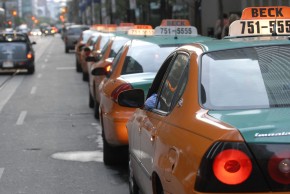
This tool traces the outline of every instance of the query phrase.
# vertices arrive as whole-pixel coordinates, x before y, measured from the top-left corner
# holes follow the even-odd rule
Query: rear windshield
[[[160,45],[143,41],[136,41],[135,45],[130,48],[126,57],[123,67],[122,71],[122,75],[127,74],[137,73],[150,72],[157,72],[162,64],[170,53],[178,46],[174,47],[173,45],[167,45],[169,46],[164,45],[161,47]],[[138,42],[138,44],[136,44],[136,42]]]
[[[6,42],[8,43],[1,42],[0,45],[0,60],[10,60],[25,59],[26,57],[27,51],[27,47],[25,43],[19,42]]]
[[[204,107],[208,109],[217,110],[245,109],[279,107],[290,107],[290,46],[281,46],[255,47],[213,52],[203,55],[201,65],[201,75],[200,100]]]

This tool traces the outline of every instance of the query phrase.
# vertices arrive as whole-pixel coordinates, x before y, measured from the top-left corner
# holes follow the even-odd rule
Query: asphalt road
[[[19,74],[13,75],[0,73],[0,194],[7,194],[101,194],[128,194],[128,175],[126,166],[106,167],[102,161],[102,146],[101,131],[98,121],[94,119],[93,110],[88,107],[88,84],[82,80],[82,75],[75,70],[75,53],[71,52],[65,55],[63,42],[59,36],[54,37],[42,37],[34,38],[37,43],[34,47],[36,51],[36,70],[34,75]]]

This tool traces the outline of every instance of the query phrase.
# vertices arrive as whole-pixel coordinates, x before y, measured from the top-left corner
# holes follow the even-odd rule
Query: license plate
[[[3,68],[6,68],[13,67],[13,63],[9,61],[7,61],[3,63]]]

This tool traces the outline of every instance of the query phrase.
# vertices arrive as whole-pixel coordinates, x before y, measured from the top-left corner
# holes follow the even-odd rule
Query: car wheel
[[[90,92],[89,93],[89,106],[90,108],[94,108],[94,99]]]
[[[65,53],[69,53],[69,48],[67,47],[65,47]]]
[[[118,155],[117,150],[117,149],[109,145],[107,141],[106,141],[104,137],[103,140],[103,161],[105,165],[116,165],[118,160],[118,157],[115,155]]]
[[[156,194],[164,194],[164,191],[161,183],[159,179],[157,186],[156,184]]]
[[[130,194],[139,194],[139,188],[136,182],[134,175],[131,161],[130,156],[129,157],[129,188]]]
[[[95,119],[99,120],[99,104],[95,99],[94,104],[94,115]]]
[[[76,58],[76,71],[78,72],[82,72],[81,66],[78,62]]]
[[[88,73],[83,72],[83,78],[82,76],[83,81],[88,81]]]
[[[35,71],[35,66],[34,65],[32,66],[27,68],[27,74],[33,74]]]

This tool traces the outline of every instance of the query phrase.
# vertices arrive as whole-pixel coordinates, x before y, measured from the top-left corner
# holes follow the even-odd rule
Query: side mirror
[[[35,45],[37,43],[34,41],[30,43],[33,45]]]
[[[85,60],[87,61],[85,62],[97,62],[97,59],[96,58],[92,56],[88,56],[88,58],[87,56]]]
[[[145,98],[144,95],[144,91],[141,89],[131,89],[133,90],[128,90],[121,92],[118,96],[118,104],[121,106],[135,108],[139,108],[143,107]]]
[[[101,67],[100,67],[93,69],[91,72],[91,74],[95,76],[99,76],[108,75],[109,72],[105,69],[107,68]]]

